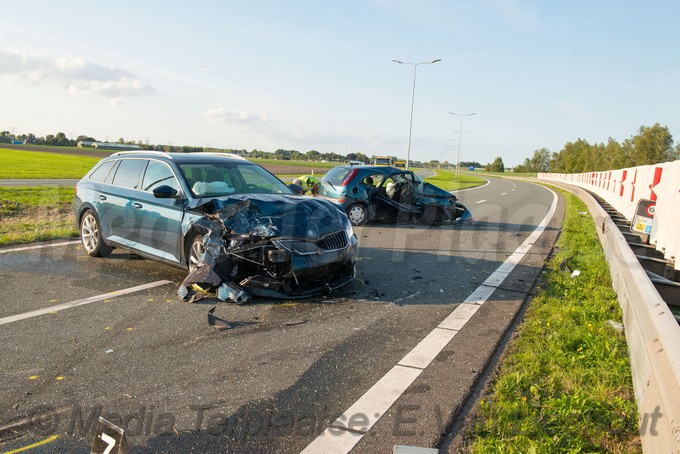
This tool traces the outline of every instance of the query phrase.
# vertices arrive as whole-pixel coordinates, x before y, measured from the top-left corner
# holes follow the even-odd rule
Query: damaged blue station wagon
[[[188,269],[189,273],[177,292],[185,299],[192,299],[194,284],[214,289],[220,299],[243,303],[253,295],[280,298],[295,298],[330,292],[348,283],[354,278],[357,249],[357,238],[345,213],[338,205],[326,200],[295,195],[294,191],[264,168],[235,155],[211,153],[120,152],[102,160],[77,184],[73,207],[83,246],[88,255],[100,257],[109,254],[112,248],[122,247],[145,257]]]

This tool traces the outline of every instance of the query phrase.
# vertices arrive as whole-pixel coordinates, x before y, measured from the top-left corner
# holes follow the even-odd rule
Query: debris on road
[[[208,325],[213,326],[220,328],[233,328],[234,326],[228,321],[218,317],[213,314],[217,306],[213,306],[208,312]]]

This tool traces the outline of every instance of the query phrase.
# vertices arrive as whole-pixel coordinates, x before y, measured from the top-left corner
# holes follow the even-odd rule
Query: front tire
[[[191,235],[187,244],[187,265],[190,272],[195,270],[201,262],[201,257],[205,251],[205,247],[203,243],[203,236],[197,232]]]
[[[418,220],[421,224],[430,226],[435,225],[441,225],[443,218],[443,212],[438,207],[434,206],[427,206]]]
[[[112,248],[105,243],[102,236],[100,224],[96,214],[90,209],[86,210],[81,219],[80,226],[80,231],[81,241],[85,251],[89,256],[98,257],[104,257],[111,253]]]
[[[353,226],[359,226],[363,225],[367,222],[368,218],[368,214],[367,210],[365,206],[357,203],[352,205],[348,208],[346,212],[349,219]]]

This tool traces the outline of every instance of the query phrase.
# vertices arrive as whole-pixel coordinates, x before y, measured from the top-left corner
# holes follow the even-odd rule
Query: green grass
[[[493,172],[482,170],[478,173],[492,176],[503,177],[523,177],[536,178],[538,173],[534,172],[517,173],[509,171],[503,172]]]
[[[476,426],[469,435],[471,440],[470,451],[476,453],[583,452],[624,453],[641,451],[627,346],[624,335],[612,327],[610,320],[621,323],[621,311],[611,284],[607,265],[592,221],[583,202],[570,193],[561,191],[566,203],[565,219],[554,257],[548,262],[541,291],[532,301],[490,388],[480,402]],[[580,277],[571,277],[572,270],[580,270]]]
[[[245,158],[256,163],[263,166],[270,165],[280,165],[296,167],[300,167],[327,168],[329,169],[343,164],[345,163],[333,162],[309,161],[279,160],[274,159]]]
[[[101,159],[93,157],[61,154],[0,148],[0,179],[60,178],[81,178]]]
[[[71,208],[74,192],[73,188],[67,187],[22,187],[0,188],[0,246],[61,238],[77,237],[78,233],[74,223]]]
[[[441,188],[448,191],[453,191],[473,187],[479,186],[485,183],[484,179],[478,176],[460,173],[457,179],[455,176],[455,172],[436,169],[436,176],[432,177],[424,178],[424,180]]]

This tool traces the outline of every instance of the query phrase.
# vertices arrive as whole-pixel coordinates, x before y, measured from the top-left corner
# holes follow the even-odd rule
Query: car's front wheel
[[[107,255],[111,252],[112,248],[105,243],[104,243],[98,218],[93,211],[88,209],[82,216],[80,224],[80,235],[83,246],[87,254],[94,257],[103,257]]]
[[[443,212],[438,207],[434,206],[427,206],[418,220],[421,224],[430,226],[435,225],[441,225],[443,218]]]
[[[201,262],[202,257],[205,251],[205,248],[202,235],[197,232],[191,235],[187,244],[187,264],[190,271],[194,271],[198,266]]]
[[[348,208],[346,212],[349,219],[353,226],[360,226],[366,223],[368,216],[367,210],[365,206],[357,203],[352,205]]]

